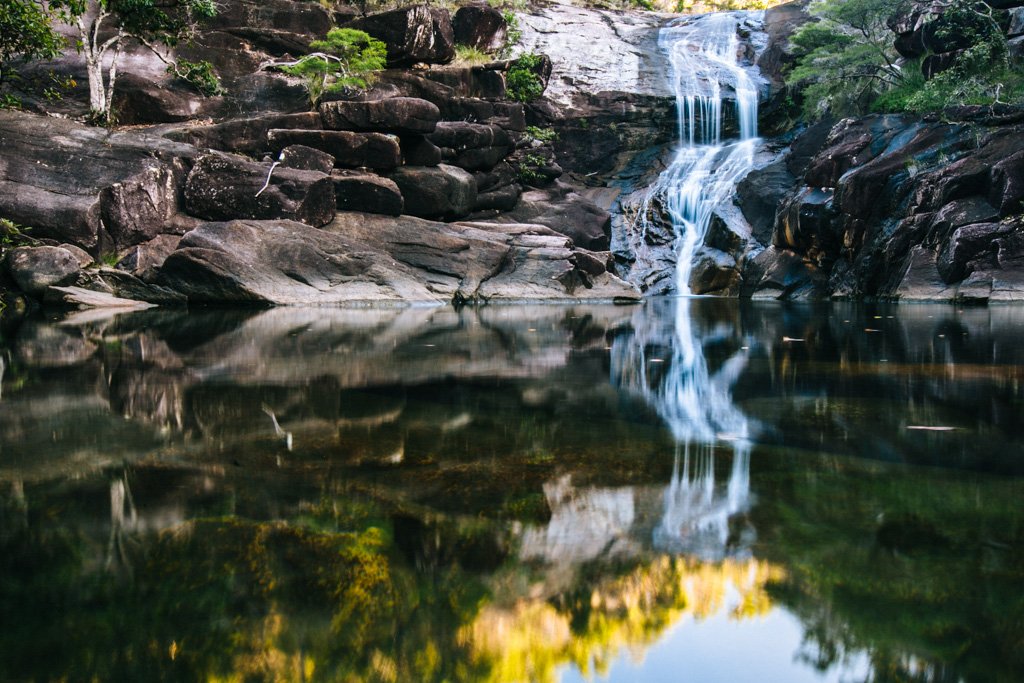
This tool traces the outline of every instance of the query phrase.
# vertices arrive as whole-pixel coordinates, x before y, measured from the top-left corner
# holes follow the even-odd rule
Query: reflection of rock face
[[[611,489],[594,488],[586,489],[572,489],[570,477],[566,476],[544,485],[544,492],[552,513],[551,522],[543,528],[529,528],[523,536],[521,556],[526,560],[541,559],[553,563],[580,563],[601,557],[606,558],[621,554],[633,555],[637,550],[636,543],[628,537],[635,518],[633,489],[629,488]]]

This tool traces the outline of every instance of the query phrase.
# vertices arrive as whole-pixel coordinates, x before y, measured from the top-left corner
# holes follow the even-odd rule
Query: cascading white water
[[[740,60],[740,47],[737,31],[742,13],[717,13],[678,21],[661,30],[658,43],[668,53],[671,70],[671,81],[677,104],[679,146],[671,163],[650,189],[637,214],[641,236],[646,237],[649,227],[651,203],[658,200],[670,216],[675,236],[676,270],[676,290],[681,294],[691,294],[689,280],[695,254],[704,241],[714,210],[733,195],[736,184],[753,168],[757,137],[757,116],[758,94],[754,81]],[[724,92],[732,89],[740,139],[727,143],[722,142]]]
[[[703,345],[718,336],[726,337],[727,330],[699,333],[692,326],[688,299],[680,298],[674,301],[675,311],[664,311],[675,319],[671,331],[650,322],[664,319],[661,315],[644,314],[638,317],[633,337],[615,340],[611,357],[613,383],[643,397],[658,413],[669,428],[677,444],[672,478],[665,492],[662,519],[654,531],[654,546],[670,551],[693,554],[708,560],[716,560],[733,553],[729,545],[729,518],[748,509],[750,502],[749,466],[751,446],[751,428],[747,419],[732,401],[731,390],[747,363],[747,350],[740,349],[712,375],[703,352]],[[723,441],[731,446],[733,458],[729,480],[724,488],[716,485],[715,456]],[[649,357],[650,349],[671,349],[671,358]]]

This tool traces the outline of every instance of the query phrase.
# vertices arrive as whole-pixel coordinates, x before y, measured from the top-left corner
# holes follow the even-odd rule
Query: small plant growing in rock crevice
[[[274,62],[263,66],[276,68],[290,75],[302,78],[311,106],[315,108],[327,93],[367,88],[373,81],[377,72],[386,66],[386,47],[384,43],[359,30],[344,28],[332,28],[324,40],[311,42],[310,47],[314,52],[291,62]]]
[[[537,72],[542,63],[542,56],[532,53],[527,53],[518,58],[509,68],[506,74],[506,94],[509,99],[526,103],[534,100],[540,97],[544,90],[544,84]]]
[[[455,46],[456,56],[454,63],[458,65],[463,65],[472,66],[484,64],[491,61],[491,56],[479,48],[467,45],[459,44]]]
[[[188,83],[203,95],[210,97],[225,94],[211,62],[204,60],[192,62],[181,58],[169,64],[166,72]]]

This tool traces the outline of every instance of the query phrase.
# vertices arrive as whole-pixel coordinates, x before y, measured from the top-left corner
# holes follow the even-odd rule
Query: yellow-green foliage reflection
[[[460,632],[460,641],[468,645],[473,659],[489,673],[484,680],[496,683],[518,681],[554,681],[559,667],[571,663],[587,674],[604,674],[621,650],[629,650],[637,658],[671,626],[687,615],[700,620],[719,613],[727,607],[727,590],[731,587],[741,596],[737,605],[731,607],[730,618],[744,619],[762,614],[772,608],[765,586],[784,577],[781,569],[760,560],[728,561],[716,564],[662,556],[619,577],[598,579],[582,597],[562,607],[542,598],[518,600],[506,607],[492,605],[484,608],[475,621]]]

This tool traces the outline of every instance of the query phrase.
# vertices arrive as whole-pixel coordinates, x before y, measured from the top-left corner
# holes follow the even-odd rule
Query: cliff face
[[[998,105],[954,107],[934,116],[876,115],[814,125],[800,132],[780,161],[751,173],[738,187],[737,203],[753,227],[758,245],[746,248],[739,295],[760,298],[888,298],[902,300],[1018,301],[1024,298],[1024,222],[1021,203],[1024,192],[1024,108]],[[922,4],[906,16],[890,20],[896,47],[906,58],[928,56],[921,65],[926,75],[934,73],[964,46],[953,40],[939,40],[932,16]],[[1019,48],[1018,21],[1024,9],[1009,9],[1007,28],[1011,51]]]
[[[114,103],[118,121],[140,126],[110,133],[41,114],[82,117],[87,99],[76,89],[56,104],[27,93],[24,112],[0,112],[0,141],[8,151],[0,162],[0,216],[33,229],[4,240],[21,244],[4,258],[0,284],[39,300],[94,305],[127,305],[126,299],[164,304],[198,301],[340,304],[532,300],[637,299],[637,290],[616,276],[608,247],[608,213],[562,182],[554,144],[562,145],[560,157],[573,162],[571,141],[561,142],[554,127],[566,120],[561,84],[550,99],[523,96],[510,74],[515,71],[542,92],[552,74],[551,58],[497,59],[474,65],[454,63],[456,44],[473,45],[494,55],[510,29],[502,13],[487,6],[467,6],[454,13],[420,4],[357,18],[354,7],[279,0],[258,6],[239,0],[227,3],[176,56],[213,63],[226,93],[205,99],[165,72],[160,58],[140,48],[127,54]],[[335,24],[365,31],[386,43],[388,66],[366,91],[334,93],[312,112],[302,82],[265,65],[301,56]],[[522,20],[560,23],[566,11],[604,32],[615,23],[600,13],[556,7]],[[81,60],[72,53],[55,62],[27,65],[26,75],[49,69],[84,83]],[[598,101],[587,112],[609,107],[595,83],[583,83],[576,94]],[[642,37],[618,42],[641,57],[647,53]],[[533,39],[515,51],[546,47]],[[636,115],[651,129],[649,111]],[[644,36],[649,19],[635,33]]]
[[[800,179],[777,208],[769,245],[748,263],[744,273],[744,294],[756,297],[800,298],[831,297],[880,297],[914,300],[1014,301],[1024,299],[1024,222],[1020,213],[1024,189],[1024,111],[1007,108],[966,107],[949,112],[957,121],[922,120],[907,116],[877,116],[839,121],[829,132],[820,150],[805,161],[791,154],[786,169]],[[756,173],[747,182],[754,186],[771,178]]]

